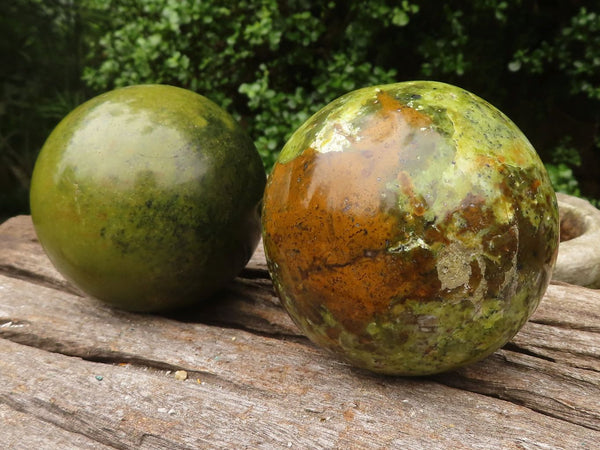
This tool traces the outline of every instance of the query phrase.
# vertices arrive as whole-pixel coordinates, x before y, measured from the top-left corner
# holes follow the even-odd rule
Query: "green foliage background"
[[[600,199],[598,175],[600,152],[600,1],[453,0],[442,2],[432,0],[312,1],[302,0],[52,0],[12,0],[0,22],[2,100],[0,104],[0,158],[2,179],[0,205],[5,214],[27,211],[26,195],[31,168],[45,137],[62,116],[86,98],[116,87],[141,83],[166,83],[197,91],[224,107],[238,119],[253,138],[268,170],[288,137],[311,114],[345,92],[368,85],[415,79],[433,79],[459,85],[490,101],[513,119],[531,140],[547,166],[557,190]]]

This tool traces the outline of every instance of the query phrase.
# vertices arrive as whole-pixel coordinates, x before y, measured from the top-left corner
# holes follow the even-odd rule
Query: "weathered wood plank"
[[[439,377],[440,381],[448,385],[504,399],[530,408],[552,417],[556,417],[600,431],[600,373],[568,367],[512,351],[501,350],[489,358],[479,363]]]
[[[37,239],[30,216],[16,216],[6,221],[0,225],[0,271],[27,278],[33,281],[74,293],[80,292],[60,275],[49,261]]]
[[[288,366],[283,373],[275,367],[280,383],[256,383],[242,372],[232,381],[227,376],[203,374],[191,371],[186,381],[177,381],[172,372],[137,367],[104,364],[47,352],[0,339],[0,349],[5,363],[0,368],[0,401],[36,419],[55,424],[65,430],[78,433],[114,448],[159,448],[170,449],[193,448],[423,448],[592,448],[600,437],[600,433],[545,416],[501,400],[492,399],[424,380],[387,379],[330,368],[321,360],[310,361],[311,379],[301,366]],[[36,372],[30,372],[32,361],[40,365]],[[263,372],[270,372],[273,368],[265,366]],[[0,443],[7,438],[1,434]]]
[[[593,290],[558,282],[552,282],[548,288],[547,292],[530,321],[538,324],[549,325],[576,330],[600,333],[600,290]]]
[[[264,405],[269,398],[284,399],[278,410],[273,404],[269,410],[278,415],[307,410],[325,420],[334,413],[343,416],[350,403],[360,405],[366,423],[376,422],[384,429],[390,417],[406,417],[405,404],[416,404],[431,417],[455,428],[474,429],[483,436],[490,434],[501,411],[502,421],[518,428],[525,419],[532,433],[537,428],[536,440],[547,432],[572,425],[549,417],[554,416],[575,423],[573,438],[591,434],[592,422],[599,417],[600,377],[594,372],[586,370],[587,382],[565,376],[547,368],[547,373],[532,370],[530,361],[506,351],[499,358],[490,358],[471,369],[430,380],[412,380],[371,376],[337,362],[305,340],[291,341],[260,336],[237,329],[210,326],[200,323],[184,323],[164,317],[134,314],[113,310],[95,301],[0,275],[0,337],[48,351],[109,363],[126,363],[170,370],[185,369],[195,378],[216,384],[226,391],[234,387],[245,392],[257,392],[257,402]],[[561,410],[548,402],[549,395],[538,395],[539,387],[550,382],[561,389],[561,399],[582,398],[582,410]],[[461,379],[462,386],[496,397],[503,392],[522,392],[529,400],[528,407],[544,413],[538,414],[510,403],[443,386],[444,383],[458,386]],[[431,433],[428,424],[418,425],[400,422],[395,425],[411,426],[415,436]],[[389,434],[387,440],[373,441],[387,447],[396,435]],[[498,380],[498,385],[478,383],[486,377]],[[522,402],[522,397],[506,395],[507,400]],[[477,426],[467,421],[473,414],[477,415]],[[488,410],[490,423],[478,415]]]
[[[3,430],[0,434],[0,448],[14,450],[48,449],[77,450],[91,449],[96,450],[112,449],[113,447],[106,446],[81,434],[77,431],[69,431],[57,425],[40,419],[30,414],[17,410],[0,400],[0,423]]]
[[[269,333],[299,335],[299,331],[280,307],[269,280],[262,247],[260,244],[247,267],[242,273],[240,278],[228,286],[225,293],[219,297],[219,302],[200,309],[191,309],[174,313],[179,320],[208,321],[224,323],[229,321],[231,325],[243,327]],[[0,225],[0,271],[25,278],[49,286],[75,293],[80,292],[68,283],[54,268],[44,253],[36,238],[30,216],[17,216]],[[555,326],[562,328],[600,333],[600,290],[590,290],[558,282],[550,285],[544,299],[529,322]]]
[[[558,283],[550,285],[544,298],[530,321],[514,339],[513,343],[524,351],[582,368],[600,370],[600,291]],[[173,313],[172,317],[182,320],[227,325],[269,334],[299,336],[300,332],[281,308],[270,283],[265,267],[264,254],[260,246],[252,260],[252,268],[241,274],[252,279],[237,278],[215,301],[203,306]],[[76,293],[76,288],[70,286],[52,266],[37,241],[29,216],[19,216],[8,221],[0,227],[0,244],[10,243],[0,255],[0,270],[35,280],[43,284]]]
[[[263,248],[260,244],[255,253],[242,273],[240,278],[231,283],[218,297],[218,301],[209,303],[200,308],[192,308],[173,312],[171,316],[184,321],[202,321],[215,324],[220,323],[266,333],[300,335],[299,331],[286,313],[282,310],[274,293],[268,276]],[[19,277],[36,283],[79,295],[83,295],[57,272],[45,254],[36,237],[30,216],[17,216],[0,225],[0,272]]]
[[[26,418],[55,432],[57,441],[83,429],[82,438],[118,448],[274,447],[372,448],[377,447],[430,448],[594,448],[600,436],[600,292],[562,284],[552,285],[532,319],[505,349],[479,363],[448,374],[422,379],[409,379],[372,376],[336,361],[304,339],[280,306],[267,275],[264,256],[259,250],[245,271],[210,303],[164,316],[133,314],[115,310],[77,293],[53,268],[36,240],[29,216],[11,219],[0,227],[0,346],[5,363],[0,369],[0,417]],[[181,383],[173,379],[172,372],[181,369],[187,370],[190,379]],[[106,386],[94,378],[97,373],[114,383],[107,392],[95,388]],[[136,420],[111,422],[107,417],[123,415],[125,410]],[[47,393],[53,389],[61,404],[52,410]],[[9,427],[13,436],[0,437],[0,448],[24,428]],[[186,417],[177,417],[177,408],[164,409],[170,401],[186,410]],[[58,394],[67,388],[73,391],[65,398]]]
[[[529,322],[522,329],[513,339],[512,341],[518,348],[539,356],[576,367],[600,371],[600,333],[569,329],[557,326],[550,326]]]
[[[282,308],[278,299],[275,294],[270,280],[262,278],[248,279],[239,277],[232,282],[210,302],[202,306],[169,313],[168,316],[182,321],[201,322],[240,328],[257,332],[275,335],[302,336],[301,332]]]

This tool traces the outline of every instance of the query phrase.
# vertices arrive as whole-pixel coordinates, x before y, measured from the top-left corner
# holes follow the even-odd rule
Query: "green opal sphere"
[[[193,304],[208,297],[237,275],[251,257],[260,237],[260,204],[265,182],[265,175],[261,160],[251,140],[226,112],[205,97],[184,89],[163,85],[139,85],[114,90],[98,96],[77,107],[60,122],[47,139],[36,162],[31,182],[30,203],[33,222],[41,244],[58,271],[87,294],[115,306],[132,311],[160,311]]]
[[[358,367],[385,374],[426,375],[450,370],[482,359],[508,342],[530,317],[545,292],[557,256],[559,225],[557,202],[545,168],[527,138],[503,113],[482,99],[458,87],[431,81],[417,81],[370,87],[351,92],[330,103],[305,122],[288,140],[267,182],[262,217],[265,252],[276,291],[292,319],[312,341]]]

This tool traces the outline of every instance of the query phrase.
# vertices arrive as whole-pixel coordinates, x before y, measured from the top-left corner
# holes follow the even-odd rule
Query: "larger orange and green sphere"
[[[262,218],[264,246],[274,286],[291,317],[311,340],[354,365],[376,372],[401,375],[424,375],[450,370],[481,359],[503,346],[530,317],[545,292],[557,254],[559,226],[556,198],[543,165],[528,139],[505,115],[484,100],[458,87],[436,82],[416,81],[364,88],[345,95],[326,106],[303,124],[286,143],[266,185]]]
[[[138,85],[114,90],[98,96],[81,105],[62,120],[47,139],[36,162],[31,183],[31,213],[38,237],[50,259],[61,273],[86,293],[115,306],[134,311],[158,311],[189,305],[207,298],[231,279],[244,267],[260,239],[260,204],[265,182],[265,175],[262,163],[252,141],[225,111],[206,98],[191,91],[164,85]]]

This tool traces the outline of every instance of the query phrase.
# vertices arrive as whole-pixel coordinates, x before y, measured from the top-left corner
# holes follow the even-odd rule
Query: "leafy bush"
[[[432,0],[406,1],[377,0],[368,2],[334,0],[326,2],[263,0],[197,2],[193,0],[147,0],[143,2],[120,0],[95,0],[94,5],[112,18],[104,27],[104,35],[93,49],[92,59],[83,76],[88,84],[98,90],[145,82],[176,84],[202,93],[230,110],[248,128],[268,169],[273,163],[279,150],[291,132],[311,114],[337,96],[362,86],[411,79],[435,79],[460,85],[491,101],[520,125],[546,161],[550,162],[557,141],[581,132],[566,126],[556,113],[565,113],[592,138],[583,143],[578,141],[574,145],[580,152],[587,145],[587,159],[599,160],[595,144],[598,139],[600,81],[598,77],[600,61],[600,21],[595,12],[565,0],[542,6],[515,0],[497,2],[490,0],[437,2]],[[577,171],[579,176],[590,178],[583,164]],[[553,121],[562,121],[562,127],[554,127]],[[567,161],[562,161],[568,168],[577,169]]]
[[[86,93],[80,78],[86,49],[83,44],[83,21],[82,10],[75,6],[72,1],[17,0],[4,3],[0,20],[0,220],[9,215],[28,211],[28,192],[30,177],[39,149],[53,126],[66,114],[85,99]]]
[[[557,33],[548,40],[544,40],[536,46],[520,49],[515,52],[514,58],[509,67],[512,71],[517,71],[522,68],[532,74],[542,74],[550,70],[558,70],[568,82],[569,94],[574,95],[582,94],[593,100],[600,100],[600,12],[588,11],[587,7],[581,7]]]
[[[44,68],[52,52],[45,47],[47,41],[59,46],[61,54],[76,54],[64,37],[79,29],[77,49],[89,48],[83,78],[90,94],[136,83],[164,83],[184,87],[203,94],[230,111],[251,134],[268,170],[288,137],[309,115],[345,92],[368,85],[415,79],[434,79],[456,84],[485,98],[511,117],[530,139],[549,168],[558,189],[600,198],[599,164],[600,148],[600,9],[599,1],[581,3],[565,0],[544,3],[515,0],[451,0],[444,2],[429,0],[372,0],[368,2],[354,0],[315,2],[307,0],[204,0],[56,0],[50,3],[39,0],[19,0],[23,3],[47,6],[41,9],[55,12],[47,23],[65,24],[57,39],[31,39],[30,44],[38,50],[32,61]],[[75,4],[81,21],[61,22],[58,17]],[[65,92],[79,92],[75,84],[63,92],[66,105],[76,99]],[[574,152],[560,153],[567,143]],[[50,105],[62,104],[55,95]]]
[[[351,2],[330,2],[315,7],[313,2],[300,0],[284,2],[276,0],[241,1],[234,4],[229,1],[200,2],[193,0],[147,0],[137,9],[128,1],[103,0],[94,2],[96,6],[112,16],[109,29],[93,50],[97,62],[86,69],[84,79],[95,89],[104,90],[124,85],[149,82],[174,84],[200,92],[231,111],[249,128],[267,168],[272,165],[283,143],[294,129],[326,103],[347,91],[365,85],[395,81],[396,71],[376,64],[370,56],[375,34],[381,24],[387,27],[407,25],[410,16],[419,10],[416,6],[404,0],[400,6],[391,6],[385,1],[365,3]]]

